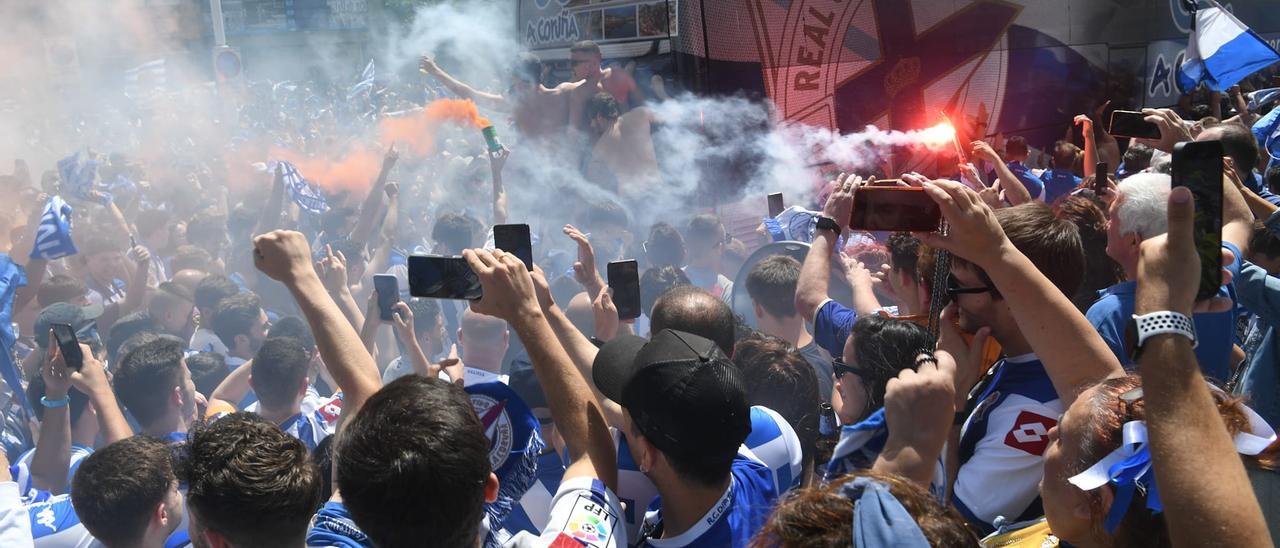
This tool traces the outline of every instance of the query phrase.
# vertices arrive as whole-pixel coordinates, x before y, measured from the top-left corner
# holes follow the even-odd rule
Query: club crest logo
[[[492,469],[496,470],[502,467],[508,458],[512,449],[514,436],[511,421],[506,409],[507,401],[495,399],[485,394],[470,394],[472,406],[480,418],[486,437],[489,441],[490,445],[489,457]]]

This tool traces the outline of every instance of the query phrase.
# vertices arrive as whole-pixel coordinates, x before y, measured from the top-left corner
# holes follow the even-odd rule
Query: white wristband
[[[1191,341],[1193,349],[1199,344],[1193,321],[1187,316],[1177,312],[1167,311],[1158,311],[1142,315],[1136,315],[1132,316],[1137,328],[1137,347],[1141,348],[1148,338],[1156,335],[1167,334],[1182,335]]]

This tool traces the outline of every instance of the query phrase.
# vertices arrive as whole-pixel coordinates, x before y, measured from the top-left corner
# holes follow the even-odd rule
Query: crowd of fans
[[[624,69],[602,67],[598,48],[588,43],[573,47],[574,82],[547,88],[538,60],[522,56],[506,93],[479,92],[424,58],[421,68],[451,93],[512,116],[523,148],[551,147],[568,132],[583,131],[582,171],[615,195],[520,220],[509,211],[506,187],[526,167],[506,171],[507,149],[487,152],[478,130],[425,159],[389,147],[367,193],[327,193],[324,211],[309,210],[280,163],[233,186],[236,169],[175,161],[153,166],[118,154],[101,159],[100,180],[85,192],[54,170],[34,182],[24,162],[0,182],[11,201],[4,219],[0,314],[17,329],[6,343],[0,476],[0,546],[92,546],[818,546],[1263,545],[1280,526],[1274,425],[1280,420],[1280,191],[1280,173],[1266,147],[1280,115],[1275,94],[1232,92],[1215,113],[1185,119],[1172,109],[1144,110],[1161,138],[1128,142],[1107,134],[1099,113],[1077,117],[1084,148],[1064,140],[1048,147],[1051,165],[1033,167],[1025,138],[974,143],[953,179],[901,173],[900,185],[918,187],[942,210],[946,232],[857,233],[848,228],[859,189],[885,173],[842,173],[825,186],[820,203],[795,206],[753,234],[733,234],[713,211],[689,211],[645,227],[632,224],[628,190],[655,180],[643,97]],[[1169,156],[1177,143],[1196,140],[1223,144],[1222,287],[1214,298],[1200,300],[1192,196],[1171,184]],[[256,111],[276,98],[261,96],[241,113],[260,132],[309,150],[339,118],[361,119],[363,109],[337,109],[304,87],[270,114]],[[484,297],[469,302],[409,296],[409,255],[460,255],[479,279]],[[605,264],[627,257],[640,261],[640,318],[620,321]],[[492,226],[510,221],[564,229],[535,231],[534,266],[493,245]],[[391,319],[383,319],[373,277],[379,273],[396,276],[401,291]],[[1129,319],[1158,316],[1186,328],[1127,337]],[[78,336],[81,358],[66,355],[50,330],[65,323]],[[75,226],[65,253],[48,252],[61,215]],[[374,120],[405,99],[372,100]]]

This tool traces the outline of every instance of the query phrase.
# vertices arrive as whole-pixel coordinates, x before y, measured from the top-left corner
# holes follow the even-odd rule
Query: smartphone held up
[[[398,279],[393,275],[379,274],[374,276],[374,288],[377,295],[377,301],[381,320],[386,321],[392,320],[395,316],[395,312],[394,307],[400,300]]]
[[[849,223],[850,228],[857,230],[900,232],[932,232],[938,229],[942,220],[941,208],[922,188],[905,186],[876,186],[860,186],[855,191],[852,217]]]
[[[1186,187],[1194,198],[1194,241],[1199,258],[1201,274],[1197,300],[1214,297],[1222,286],[1221,271],[1221,238],[1223,219],[1223,160],[1224,150],[1221,142],[1217,141],[1180,142],[1175,146],[1172,159],[1172,185]]]
[[[641,304],[638,262],[634,260],[610,262],[607,266],[608,285],[613,291],[612,299],[621,320],[629,320],[638,318],[643,312]]]
[[[60,353],[64,362],[68,368],[77,371],[81,370],[83,366],[83,356],[78,339],[74,330],[69,324],[55,323],[51,325],[51,329]]]
[[[479,300],[483,295],[480,279],[463,257],[457,256],[413,255],[408,258],[408,280],[411,295],[415,297],[461,300]]]

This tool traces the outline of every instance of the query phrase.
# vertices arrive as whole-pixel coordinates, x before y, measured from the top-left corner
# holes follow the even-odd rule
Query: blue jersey
[[[1039,178],[1028,168],[1020,162],[1008,162],[1007,166],[1010,171],[1026,188],[1033,200],[1041,201],[1045,201],[1045,186],[1043,181]]]
[[[38,491],[25,502],[30,521],[32,538],[37,548],[80,548],[94,545],[96,541],[80,521],[72,505],[70,494],[55,496],[43,491]]]
[[[1055,389],[1042,364],[1034,354],[1002,359],[992,368],[992,372],[979,386],[974,409],[962,427],[958,453],[960,463],[954,486],[954,505],[976,530],[985,535],[994,531],[993,523],[1000,517],[1014,521],[1023,521],[1044,515],[1038,492],[1043,473],[1043,455],[1049,443],[1048,431],[1055,426],[1064,409]]]
[[[307,394],[301,404],[299,413],[280,424],[279,428],[286,433],[302,441],[312,451],[322,440],[336,432],[337,422],[341,414],[343,399],[341,391],[330,398],[321,398],[313,387],[307,387]],[[256,402],[244,408],[248,412],[257,412],[260,405]]]
[[[802,452],[798,438],[789,424],[778,413],[761,406],[753,406],[751,410],[752,431],[739,449],[739,458],[763,465],[768,472],[770,483],[775,493],[782,493],[799,484],[802,477]],[[637,543],[645,521],[648,517],[643,509],[655,510],[660,509],[658,490],[635,462],[626,439],[620,432],[613,430],[618,459],[618,494],[624,504],[623,517],[629,533],[628,544],[633,545]]]
[[[818,346],[825,350],[833,357],[839,357],[843,356],[844,345],[857,319],[857,312],[833,300],[829,299],[820,306],[813,323],[813,331],[814,339]]]
[[[1233,309],[1225,312],[1215,313],[1198,313],[1193,316],[1198,342],[1194,351],[1204,377],[1224,382],[1229,379],[1232,370],[1230,357],[1235,339],[1235,316],[1237,311]],[[1128,320],[1134,314],[1136,295],[1136,282],[1129,281],[1117,284],[1100,292],[1101,298],[1090,307],[1085,315],[1116,356],[1120,363],[1132,368],[1124,336]],[[1235,259],[1227,268],[1234,278],[1240,278],[1243,253],[1233,244],[1223,242],[1222,247],[1233,252]],[[1220,288],[1218,295],[1236,301],[1235,284],[1229,284]]]
[[[1041,179],[1045,185],[1044,196],[1044,201],[1048,203],[1052,203],[1062,196],[1066,195],[1081,184],[1082,179],[1076,176],[1069,170],[1060,170],[1055,168],[1047,170],[1041,174]]]
[[[11,475],[17,483],[20,493],[26,494],[35,488],[32,482],[30,467],[35,449],[33,448],[23,453],[10,469]],[[71,481],[83,460],[93,453],[94,449],[73,443],[70,454],[70,464],[65,484],[61,489],[63,493],[70,492]]]
[[[677,535],[655,538],[662,534],[661,499],[655,500],[646,516],[642,526],[640,546],[651,546],[655,548],[670,548],[692,546],[720,547],[725,546],[747,546],[766,521],[778,496],[772,471],[762,463],[739,453],[732,464],[730,485],[723,495],[693,527]]]
[[[310,548],[350,548],[371,547],[372,543],[356,524],[350,514],[341,502],[326,502],[314,517],[311,525],[306,536],[306,546]]]
[[[523,531],[538,536],[547,525],[550,517],[552,501],[562,479],[566,468],[560,455],[553,451],[548,451],[538,457],[537,480],[513,507],[502,523],[500,538],[511,537]]]

